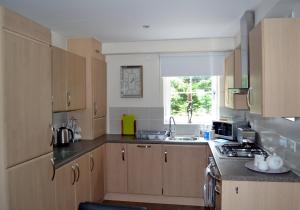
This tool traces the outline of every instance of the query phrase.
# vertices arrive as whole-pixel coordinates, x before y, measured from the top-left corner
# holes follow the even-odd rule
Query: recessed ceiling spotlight
[[[142,28],[146,29],[150,28],[150,25],[142,25]]]

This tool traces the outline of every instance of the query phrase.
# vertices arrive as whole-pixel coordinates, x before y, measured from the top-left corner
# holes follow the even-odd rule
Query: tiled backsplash
[[[288,166],[290,166],[293,170],[295,172],[300,175],[300,120],[296,120],[295,122],[290,121],[283,118],[264,118],[259,115],[251,114],[247,111],[237,111],[230,109],[225,108],[221,108],[220,111],[221,115],[230,116],[240,117],[245,116],[245,119],[249,121],[253,129],[257,131],[259,135],[258,143],[268,150],[274,152],[283,158]]]

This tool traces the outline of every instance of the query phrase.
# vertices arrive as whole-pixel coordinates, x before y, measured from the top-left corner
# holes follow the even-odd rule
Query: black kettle
[[[74,138],[74,134],[72,130],[65,127],[60,127],[57,131],[57,146],[59,147],[68,146],[70,142],[72,142]]]

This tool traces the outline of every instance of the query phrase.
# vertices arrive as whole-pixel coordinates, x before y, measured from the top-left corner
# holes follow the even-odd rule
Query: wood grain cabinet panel
[[[300,117],[300,83],[297,81],[300,76],[300,72],[298,68],[300,65],[300,19],[275,18],[273,19],[265,19],[254,28],[250,33],[249,43],[250,47],[250,112],[260,114],[265,117]]]
[[[55,209],[55,184],[52,180],[53,172],[52,162],[51,164],[52,153],[42,156],[22,164],[20,164],[7,170],[7,174],[9,201],[9,210],[47,210],[51,210]]]
[[[73,210],[76,208],[75,197],[75,192],[76,174],[75,163],[71,162],[67,164],[58,169],[57,168],[55,180],[56,185],[55,196],[55,209],[58,210]]]
[[[106,192],[113,193],[127,193],[127,146],[126,144],[112,143],[108,143],[110,144],[106,144],[106,158],[105,167],[106,171],[105,178],[105,186]]]
[[[52,47],[52,85],[53,107],[53,112],[68,111],[84,109],[86,105],[86,69],[85,58],[75,54],[56,47]]]
[[[139,194],[158,195],[162,195],[162,145],[156,144],[157,145],[151,144],[128,144],[127,146],[128,156],[127,154],[128,160],[128,193]]]
[[[48,124],[52,123],[51,104],[51,58],[49,46],[11,32],[5,31],[1,31],[1,44],[3,52],[2,56],[1,81],[0,85],[2,90],[5,94],[1,95],[1,109],[5,110],[3,114],[3,118],[5,123],[5,128],[3,132],[6,149],[6,168],[48,153],[52,151],[51,140],[51,130]]]
[[[91,176],[91,200],[94,202],[102,202],[104,198],[104,159],[105,145],[103,145],[91,152],[90,154],[91,166],[90,164]]]
[[[185,145],[164,145],[163,148],[164,155],[163,174],[163,194],[169,196],[196,197],[203,198],[204,172],[207,165],[207,146],[199,145],[191,145],[193,146]]]
[[[258,182],[236,181],[222,181],[222,210],[254,210],[283,210],[281,209],[300,210],[299,192],[300,194],[300,183],[272,182]]]

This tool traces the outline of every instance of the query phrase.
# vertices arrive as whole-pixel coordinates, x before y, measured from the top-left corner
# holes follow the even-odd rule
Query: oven
[[[222,186],[221,177],[213,157],[209,157],[209,163],[205,171],[205,175],[204,194],[204,203],[205,207],[208,207],[213,208],[216,210],[221,210],[221,198]]]

